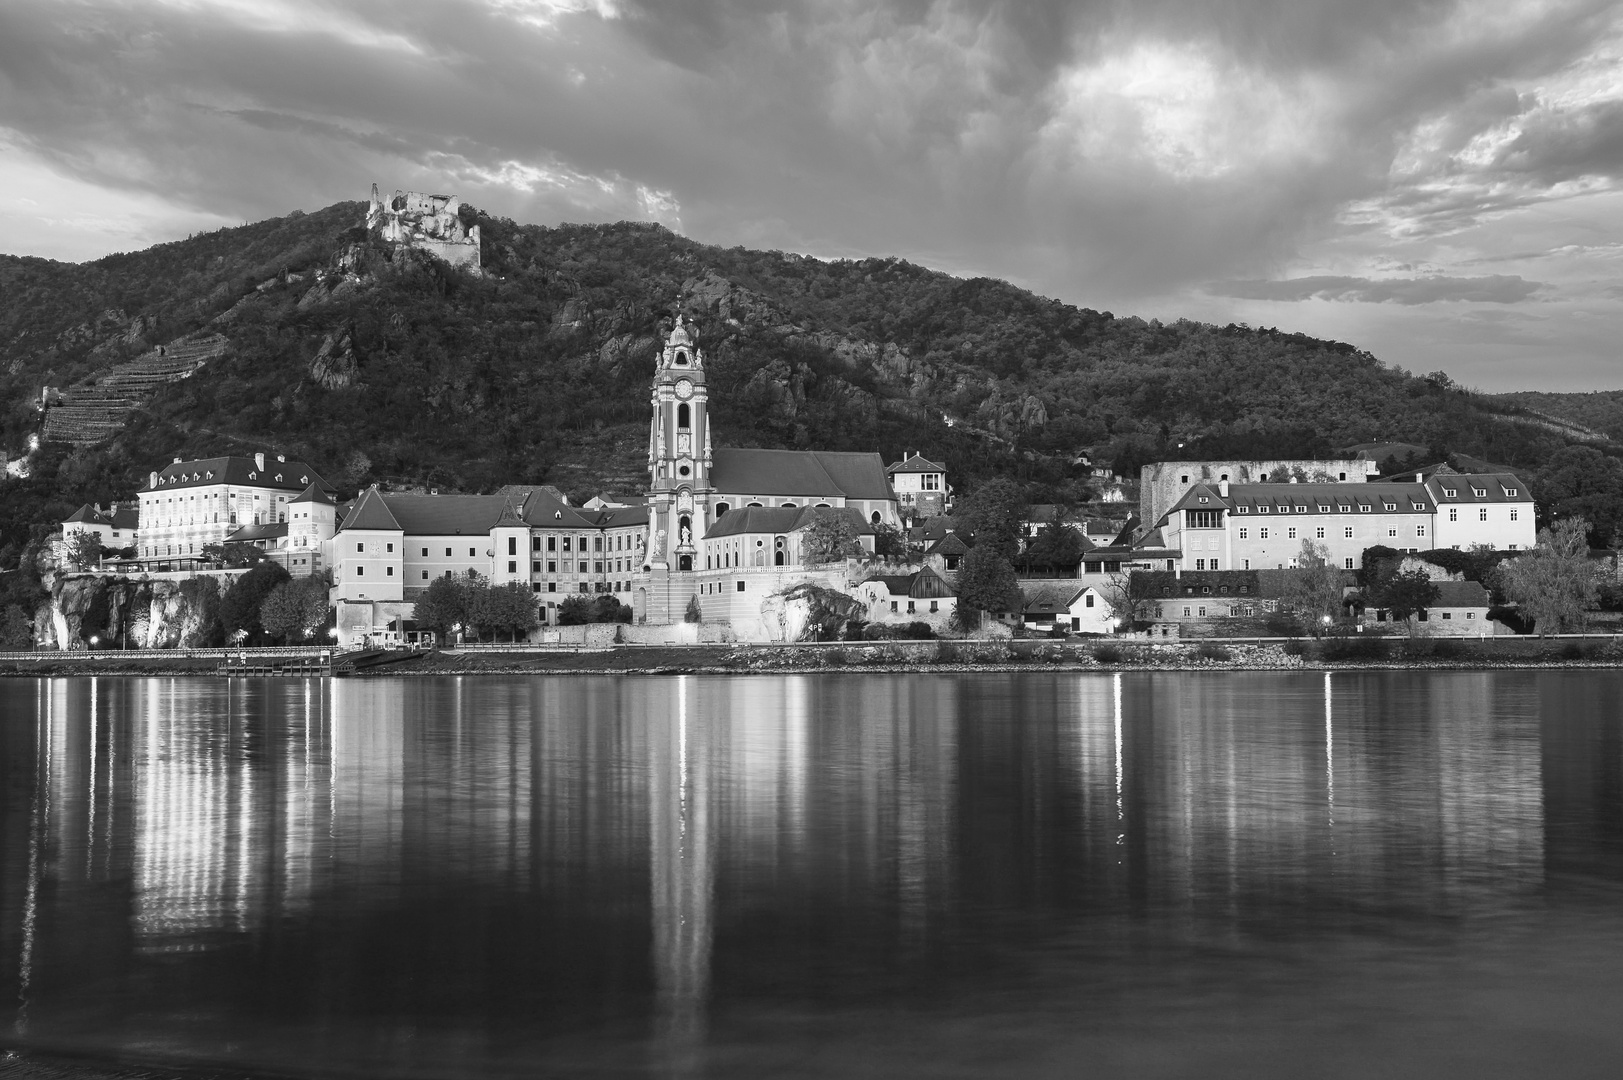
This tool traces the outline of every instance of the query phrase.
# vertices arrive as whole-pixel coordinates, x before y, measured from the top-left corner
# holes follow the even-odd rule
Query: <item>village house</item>
[[[911,451],[905,451],[902,460],[887,467],[886,472],[897,499],[900,512],[907,520],[918,520],[942,515],[947,512],[951,489],[947,484],[945,467]]]
[[[332,490],[310,465],[278,455],[255,454],[251,457],[232,456],[186,461],[176,458],[168,467],[150,472],[148,484],[139,491],[137,559],[140,569],[157,572],[195,569],[205,561],[204,547],[227,543],[242,527],[287,524],[291,502],[312,486],[323,492]],[[254,540],[275,538],[254,536]]]
[[[922,621],[938,633],[947,627],[956,608],[956,599],[951,585],[932,569],[925,568],[906,574],[870,576],[857,586],[854,595],[867,605],[867,622],[882,625],[904,625]]]

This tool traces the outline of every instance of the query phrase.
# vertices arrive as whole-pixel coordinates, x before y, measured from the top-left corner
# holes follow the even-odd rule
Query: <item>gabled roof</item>
[[[1473,581],[1439,581],[1434,583],[1438,591],[1438,596],[1431,606],[1439,608],[1487,608],[1490,603],[1489,594],[1481,583]]]
[[[891,596],[913,599],[929,599],[952,598],[955,594],[949,583],[927,567],[913,573],[904,575],[873,575],[865,581],[883,583]]]
[[[946,472],[945,466],[926,459],[920,454],[914,454],[887,467],[886,474],[907,473]]]
[[[324,484],[324,480],[308,464],[291,459],[280,461],[268,457],[261,471],[253,457],[228,456],[175,462],[157,470],[158,482],[156,486],[149,483],[140,490],[153,491],[218,484],[252,486],[302,491],[311,483]]]
[[[112,525],[111,521],[93,505],[88,503],[83,505],[71,515],[64,520],[64,524]]]
[[[313,482],[298,496],[292,500],[292,504],[309,503],[320,505],[334,505],[334,501],[317,483]]]
[[[969,549],[968,545],[955,533],[948,533],[928,548],[925,554],[932,555],[955,556],[966,555]]]
[[[1019,583],[1024,601],[1022,612],[1029,614],[1056,614],[1060,612],[1068,612],[1079,597],[1088,591],[1089,587],[1074,580],[1045,580]]]
[[[1367,482],[1230,484],[1228,496],[1222,495],[1218,484],[1196,483],[1167,511],[1167,515],[1182,510],[1229,510],[1244,516],[1338,513],[1344,505],[1349,513],[1361,513],[1360,507],[1369,507],[1369,512],[1383,512],[1386,504],[1394,505],[1402,513],[1431,513],[1436,502],[1430,489],[1437,484],[1435,480],[1427,483],[1371,481]],[[1509,477],[1513,487],[1520,483]]]
[[[364,491],[342,523],[341,531],[362,530],[401,531],[402,526],[375,486]]]
[[[890,500],[894,498],[882,461],[877,453],[860,453],[727,448],[717,448],[713,451],[710,481],[717,492],[726,495],[749,495]]]
[[[492,528],[502,527],[507,528],[515,527],[529,529],[528,523],[521,515],[522,500],[517,503],[509,501],[504,503],[502,510]]]
[[[114,529],[139,529],[139,504],[126,504],[115,508],[111,516]]]

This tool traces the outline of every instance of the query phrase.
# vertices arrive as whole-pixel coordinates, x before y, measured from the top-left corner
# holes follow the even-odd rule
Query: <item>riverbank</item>
[[[1261,642],[1230,642],[1219,639],[1175,642],[1112,641],[1068,642],[1028,639],[1001,641],[899,641],[782,645],[623,646],[591,650],[447,650],[421,654],[354,677],[547,674],[630,675],[1011,670],[1267,670],[1567,668],[1623,666],[1623,640],[1609,637],[1569,639],[1445,639],[1339,638]],[[0,676],[43,677],[135,675],[218,675],[218,657],[158,656],[121,657],[117,652],[37,653],[22,659],[0,658]]]

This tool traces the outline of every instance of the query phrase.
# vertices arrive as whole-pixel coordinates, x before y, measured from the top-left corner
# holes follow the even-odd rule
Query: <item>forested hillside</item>
[[[1159,456],[1318,456],[1348,444],[1390,439],[1518,467],[1553,505],[1623,490],[1615,449],[1569,448],[1572,436],[1532,422],[1517,403],[1459,392],[1444,380],[1414,378],[1351,346],[1271,329],[1146,321],[1050,301],[996,280],[961,280],[893,259],[827,262],[780,253],[708,247],[647,224],[538,228],[482,215],[483,273],[454,270],[431,258],[392,249],[362,229],[363,204],[347,203],[76,265],[0,256],[0,445],[16,457],[42,425],[36,403],[42,386],[67,387],[188,334],[224,334],[230,346],[189,378],[162,388],[106,443],[79,449],[47,444],[32,461],[33,479],[6,481],[0,502],[0,566],[15,566],[24,545],[82,502],[131,497],[149,468],[172,457],[270,449],[307,459],[348,490],[370,482],[480,491],[515,482],[551,482],[571,492],[641,488],[648,385],[660,333],[677,304],[694,316],[709,360],[717,441],[738,445],[880,450],[890,460],[909,447],[946,461],[960,492],[993,474],[1025,481],[1034,500],[1077,499],[1087,490],[1080,454],[1128,471]]]
[[[1494,395],[1497,399],[1513,406],[1532,410],[1537,413],[1582,425],[1604,435],[1612,440],[1623,441],[1623,389],[1582,393],[1519,392]]]

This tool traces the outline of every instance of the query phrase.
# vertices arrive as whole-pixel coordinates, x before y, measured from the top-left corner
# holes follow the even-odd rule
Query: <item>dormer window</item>
[[[257,478],[257,472],[250,471],[248,475],[248,479],[252,480]]]
[[[1306,513],[1308,509],[1306,505],[1299,504],[1295,506],[1295,513]]]
[[[1445,497],[1453,498],[1457,496],[1457,489],[1449,488],[1444,488],[1443,490]]]
[[[1372,509],[1371,505],[1367,504],[1359,504],[1359,512],[1364,513],[1369,513]]]
[[[283,478],[282,474],[275,474],[275,481],[280,483]]]
[[[1473,488],[1473,495],[1479,498],[1485,498],[1488,493],[1486,488]]]
[[[1316,504],[1319,513],[1329,513],[1331,509],[1330,505],[1326,504]]]
[[[1267,514],[1271,513],[1271,507],[1267,505],[1258,505],[1258,514]]]
[[[1385,511],[1389,512],[1393,512],[1397,510],[1397,504],[1395,503],[1388,502],[1383,504]]]
[[[1210,500],[1205,496],[1201,496],[1197,498],[1199,503],[1204,504]]]
[[[1350,504],[1337,504],[1339,513],[1346,513],[1351,512],[1351,508]]]
[[[1516,497],[1518,494],[1518,489],[1514,488],[1504,488],[1504,494],[1508,497]]]
[[[308,476],[301,476],[300,483],[304,484],[308,484]]]

